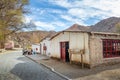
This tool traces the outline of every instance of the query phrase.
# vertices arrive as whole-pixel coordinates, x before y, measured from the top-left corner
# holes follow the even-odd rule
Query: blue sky
[[[88,26],[93,25],[103,19],[110,17],[120,17],[120,4],[119,6],[120,0],[30,0],[30,5],[28,7],[31,12],[30,14],[25,15],[25,22],[28,23],[31,21],[37,26],[37,30],[47,30],[47,31],[51,30],[60,31],[65,29],[71,26],[76,23],[81,25]]]

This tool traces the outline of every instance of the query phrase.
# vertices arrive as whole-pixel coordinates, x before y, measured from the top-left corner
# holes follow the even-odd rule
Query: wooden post
[[[83,54],[81,54],[81,63],[83,69],[84,67],[83,58]]]
[[[71,65],[71,61],[72,53],[70,49],[68,50],[69,54],[70,63]]]
[[[70,54],[69,58],[70,56],[70,63],[71,65],[72,54],[80,54],[81,56],[81,65],[83,69],[84,67],[83,59],[84,49],[76,51],[74,50],[69,49],[68,52],[69,50],[69,56]]]

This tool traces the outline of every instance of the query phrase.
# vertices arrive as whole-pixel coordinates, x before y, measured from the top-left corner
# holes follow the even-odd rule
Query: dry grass
[[[98,73],[94,75],[87,76],[76,79],[73,80],[120,80],[120,69],[115,69],[113,70],[108,70]]]

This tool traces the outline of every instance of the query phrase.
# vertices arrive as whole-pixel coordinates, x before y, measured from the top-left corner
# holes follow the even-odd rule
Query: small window
[[[103,39],[103,56],[104,58],[113,57],[120,57],[120,40],[107,39]]]

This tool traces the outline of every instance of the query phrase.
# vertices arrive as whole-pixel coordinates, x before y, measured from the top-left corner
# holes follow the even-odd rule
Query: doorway
[[[69,51],[68,53],[69,46],[69,42],[60,42],[60,47],[61,59],[66,62],[67,62],[71,61],[69,59]]]

